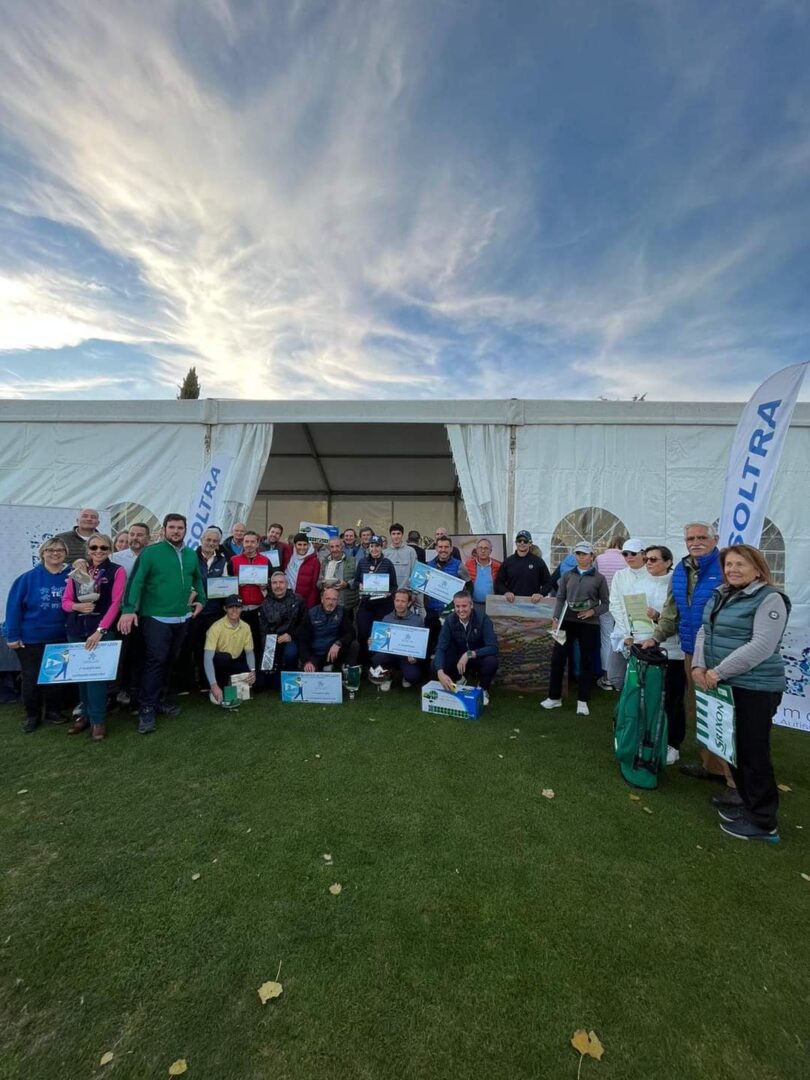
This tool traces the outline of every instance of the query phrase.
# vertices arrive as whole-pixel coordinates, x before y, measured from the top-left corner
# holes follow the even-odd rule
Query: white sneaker
[[[390,691],[392,683],[390,678],[382,681],[379,685],[381,691],[386,692]]]
[[[589,716],[589,708],[587,703],[583,701],[578,701],[576,711],[577,715]]]
[[[613,691],[614,689],[612,683],[608,680],[606,676],[601,676],[597,681],[597,686],[603,690],[608,691]]]
[[[677,763],[680,757],[679,750],[669,745],[667,746],[666,763],[667,765],[671,765]]]
[[[401,683],[402,688],[410,688],[412,685],[412,683],[402,678]]]
[[[539,704],[545,709],[551,709],[558,708],[562,707],[562,703],[561,699],[556,699],[546,698]]]
[[[484,690],[483,693],[483,705],[487,707],[490,703],[490,700],[488,691]]]

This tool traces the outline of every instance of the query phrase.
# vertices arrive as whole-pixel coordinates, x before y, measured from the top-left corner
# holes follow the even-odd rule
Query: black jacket
[[[496,576],[494,590],[496,594],[503,595],[508,591],[521,596],[530,596],[543,592],[551,577],[548,567],[541,557],[530,552],[525,556],[519,556],[515,553],[507,557],[502,564]]]

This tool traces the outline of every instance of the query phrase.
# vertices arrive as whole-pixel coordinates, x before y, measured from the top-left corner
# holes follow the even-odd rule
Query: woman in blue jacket
[[[770,571],[762,552],[751,546],[742,544],[723,549],[719,555],[725,581],[715,589],[704,610],[703,623],[695,640],[692,668],[695,685],[704,690],[713,690],[722,683],[731,689],[735,713],[736,763],[731,768],[737,791],[715,796],[723,832],[738,839],[777,842],[778,792],[770,757],[770,736],[773,718],[785,687],[785,672],[780,646],[790,610],[790,600],[774,587]]]
[[[62,598],[70,567],[67,563],[67,549],[63,540],[55,537],[44,542],[39,549],[40,564],[16,578],[11,587],[6,606],[6,633],[8,646],[15,651],[20,663],[22,675],[22,695],[26,716],[24,727],[26,733],[33,733],[40,724],[44,704],[46,721],[55,724],[65,723],[65,717],[59,712],[63,691],[56,687],[39,687],[37,680],[46,644],[66,642],[66,615],[62,608]]]

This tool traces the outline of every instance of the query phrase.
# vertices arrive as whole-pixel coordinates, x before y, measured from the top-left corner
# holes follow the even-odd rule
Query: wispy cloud
[[[810,283],[806,260],[810,83],[795,51],[775,78],[765,31],[809,41],[806,20],[788,5],[755,6],[745,25],[699,6],[658,3],[641,12],[626,8],[624,34],[588,5],[550,14],[519,3],[507,23],[483,3],[460,6],[420,3],[240,4],[150,5],[30,0],[13,10],[0,43],[0,120],[13,141],[0,170],[0,200],[18,222],[49,221],[121,263],[120,281],[107,263],[86,273],[68,233],[57,259],[46,242],[15,262],[8,255],[0,285],[0,351],[82,348],[86,366],[97,340],[131,346],[149,368],[139,383],[113,370],[65,382],[35,375],[28,393],[173,393],[185,367],[195,362],[207,395],[254,397],[618,396],[735,397],[766,371],[795,359],[809,319],[798,298]],[[712,33],[695,33],[703,18]]]

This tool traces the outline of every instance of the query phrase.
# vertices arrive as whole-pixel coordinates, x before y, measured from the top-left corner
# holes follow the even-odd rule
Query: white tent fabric
[[[273,425],[264,423],[237,424],[104,422],[100,417],[99,422],[0,422],[0,503],[35,506],[91,506],[114,510],[118,504],[137,503],[159,518],[171,511],[187,512],[200,488],[200,473],[215,459],[225,464],[217,486],[217,501],[222,517],[217,523],[226,530],[237,517],[248,517],[271,446]]]
[[[447,432],[471,530],[475,532],[489,533],[507,531],[509,451],[510,428],[504,424],[447,424]]]

